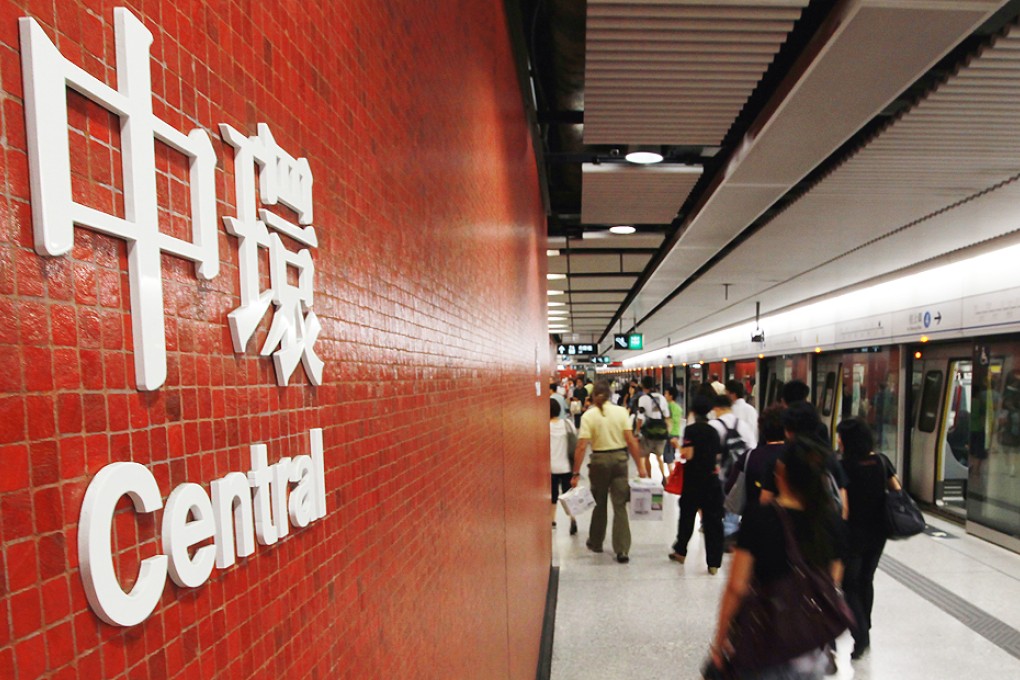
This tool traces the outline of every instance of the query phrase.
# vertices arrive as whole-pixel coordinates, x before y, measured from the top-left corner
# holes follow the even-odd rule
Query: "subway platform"
[[[707,572],[702,534],[695,530],[685,566],[666,559],[675,534],[678,511],[676,497],[668,494],[663,521],[631,522],[633,541],[629,564],[617,564],[609,547],[604,554],[593,554],[585,548],[590,513],[580,518],[578,535],[569,537],[569,522],[561,511],[553,539],[554,566],[558,566],[558,589],[551,680],[675,678],[697,679],[712,636],[731,557],[725,556],[721,571],[714,577]],[[928,531],[907,541],[888,542],[876,579],[871,648],[862,659],[851,662],[852,641],[848,633],[837,641],[839,680],[925,680],[944,678],[1020,678],[1020,556],[965,533],[963,527],[926,513]]]

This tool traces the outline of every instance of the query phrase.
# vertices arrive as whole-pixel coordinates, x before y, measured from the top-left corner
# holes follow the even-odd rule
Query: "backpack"
[[[738,420],[734,415],[734,425],[731,429],[721,418],[718,419],[723,425],[726,430],[725,436],[722,442],[722,457],[720,463],[722,479],[727,479],[731,470],[738,459],[742,457],[750,448],[739,433],[736,427]]]
[[[652,418],[646,413],[639,433],[645,438],[649,440],[666,440],[669,436],[669,431],[661,405],[659,401],[662,397],[656,393],[652,392],[650,396],[658,412],[659,418]]]

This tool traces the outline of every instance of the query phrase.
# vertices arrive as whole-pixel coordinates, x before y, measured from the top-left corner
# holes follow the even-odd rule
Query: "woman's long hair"
[[[784,465],[786,481],[790,491],[803,505],[808,524],[808,535],[800,547],[805,560],[816,566],[826,566],[835,556],[830,529],[835,509],[831,494],[826,463],[827,452],[813,441],[798,438],[788,444],[781,458]]]

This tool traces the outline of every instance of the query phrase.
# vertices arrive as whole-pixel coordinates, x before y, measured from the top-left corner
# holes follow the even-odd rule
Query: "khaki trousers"
[[[624,451],[617,452],[592,452],[589,473],[593,496],[596,502],[589,529],[588,543],[595,548],[602,548],[607,528],[607,500],[611,499],[614,511],[612,542],[614,552],[618,555],[628,555],[631,544],[631,535],[626,505],[629,499],[628,454]]]

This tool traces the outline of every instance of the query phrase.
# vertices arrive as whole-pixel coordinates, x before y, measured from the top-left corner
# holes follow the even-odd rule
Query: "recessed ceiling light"
[[[565,291],[561,290],[555,290],[549,289],[551,290],[547,290],[547,294],[551,296],[556,295],[561,295],[565,294]]]
[[[547,273],[547,280],[562,280],[567,278],[567,274],[557,273]]]
[[[663,157],[661,153],[648,149],[639,149],[625,154],[625,159],[629,162],[637,164],[655,164],[663,161]]]
[[[617,226],[610,227],[609,231],[614,234],[621,235],[627,235],[632,234],[636,232],[636,228],[632,226],[626,225],[619,225]]]
[[[547,256],[559,256],[560,254],[560,250],[556,249],[548,249],[547,252]]]
[[[566,303],[562,302],[554,301],[550,301],[546,304],[550,307],[555,307],[566,306]]]

